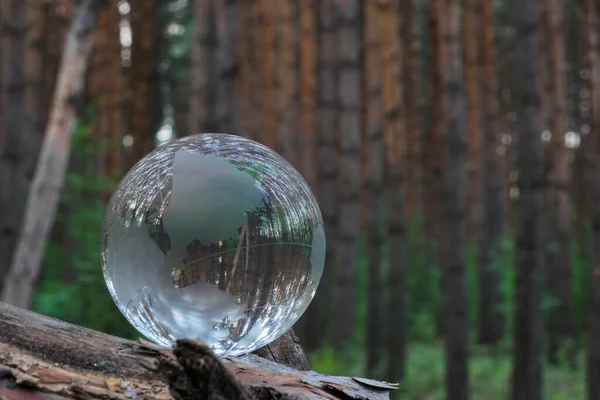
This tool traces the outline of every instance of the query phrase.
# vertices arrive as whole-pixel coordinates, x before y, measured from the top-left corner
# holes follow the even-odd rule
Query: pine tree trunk
[[[29,306],[34,292],[36,281],[40,271],[41,261],[51,227],[54,220],[69,156],[70,140],[75,128],[77,100],[83,90],[84,76],[93,42],[93,34],[98,12],[103,2],[98,0],[86,0],[79,6],[65,44],[58,81],[51,113],[30,193],[26,205],[24,222],[20,233],[15,255],[1,297],[3,301],[25,308]]]
[[[130,77],[132,89],[131,102],[131,134],[133,138],[131,165],[140,160],[154,148],[156,132],[160,123],[158,105],[156,99],[159,93],[157,82],[158,33],[156,28],[158,21],[156,4],[155,0],[133,0],[131,10],[132,39]]]
[[[276,56],[277,52],[276,27],[276,4],[283,0],[257,0],[257,47],[256,47],[259,75],[256,79],[260,81],[260,94],[262,97],[262,123],[260,127],[259,138],[260,142],[273,150],[277,150],[278,146],[278,136],[277,132],[278,126],[277,109],[277,73]]]
[[[339,198],[338,250],[340,265],[344,267],[338,270],[336,311],[334,324],[336,349],[341,350],[352,344],[355,328],[357,269],[356,265],[357,243],[359,228],[359,200],[358,196],[360,171],[359,164],[359,151],[361,123],[361,38],[361,0],[339,0],[337,4],[339,23],[339,44],[337,51],[339,66],[339,81],[337,102],[339,107],[339,145],[340,153],[338,171]]]
[[[35,3],[27,5],[26,24],[27,28],[25,54],[24,58],[25,76],[24,101],[27,119],[22,121],[25,125],[25,138],[28,138],[26,161],[26,172],[28,182],[33,175],[35,168],[35,161],[43,139],[43,132],[44,128],[41,118],[42,111],[41,107],[42,85],[42,80],[44,67],[42,63],[44,39],[43,32],[44,8],[42,4]]]
[[[463,70],[461,52],[459,0],[446,1],[444,12],[444,35],[442,63],[443,85],[443,130],[444,140],[443,167],[444,203],[441,224],[442,235],[446,238],[440,247],[440,262],[444,292],[445,335],[446,357],[446,384],[449,399],[469,399],[468,370],[468,309],[466,287],[466,257],[467,235],[467,176],[466,163],[467,157],[465,115],[465,104],[463,83]]]
[[[339,117],[336,105],[338,96],[338,69],[336,52],[338,47],[337,20],[335,5],[335,0],[322,0],[318,2],[319,28],[317,82],[318,80],[318,101],[317,152],[319,183],[318,197],[325,227],[326,240],[326,256],[324,269],[319,288],[306,313],[307,319],[311,321],[311,328],[306,333],[306,349],[311,350],[319,348],[324,342],[328,324],[331,319],[333,309],[332,304],[334,300],[332,293],[335,281],[337,262],[337,226],[338,222],[336,208],[338,201],[338,196],[336,184],[337,180],[338,149],[337,145]]]
[[[302,173],[310,187],[316,192],[318,188],[316,158],[317,146],[316,142],[318,126],[317,116],[317,59],[318,29],[318,11],[319,1],[315,0],[302,1],[300,9],[300,83],[299,91],[300,101],[300,114],[301,142],[299,146],[301,157],[299,164]]]
[[[444,203],[442,180],[444,150],[443,135],[443,116],[444,112],[443,95],[443,72],[442,67],[443,59],[444,25],[444,3],[440,0],[430,2],[429,19],[431,43],[431,82],[430,86],[431,100],[431,115],[435,116],[431,124],[427,139],[427,153],[426,164],[427,168],[426,201],[426,227],[427,235],[433,244],[431,264],[438,268],[441,267],[440,249],[446,239],[441,233],[442,208]],[[445,329],[445,320],[440,313],[436,318],[438,334],[442,334]],[[444,290],[440,283],[440,293]]]
[[[467,107],[468,151],[468,231],[469,241],[477,246],[478,251],[482,251],[480,242],[482,227],[483,170],[482,147],[483,140],[481,114],[481,71],[478,64],[481,34],[481,0],[465,0],[463,13],[464,35],[464,60],[465,64],[464,73]],[[486,312],[489,310],[480,310]]]
[[[364,120],[365,124],[365,140],[362,146],[366,157],[366,162],[363,166],[365,173],[365,181],[366,205],[363,209],[363,221],[366,234],[368,269],[368,291],[367,354],[366,371],[369,376],[374,376],[381,360],[383,332],[382,331],[383,321],[381,310],[383,306],[382,295],[382,246],[383,236],[381,220],[382,204],[384,189],[384,155],[382,99],[381,52],[381,41],[378,34],[379,21],[376,6],[373,2],[368,2],[366,6],[365,51],[365,88],[364,92],[366,99]]]
[[[294,5],[292,0],[276,0],[278,49],[277,72],[279,83],[277,93],[277,114],[279,118],[278,134],[278,150],[291,164],[297,167],[297,148],[296,139],[298,135],[297,125],[298,121],[297,117],[298,109],[296,100],[297,96],[297,74],[296,70],[297,56],[297,48],[296,43]]]
[[[194,27],[195,31],[191,59],[192,63],[190,75],[190,93],[188,119],[188,131],[184,134],[193,134],[211,132],[217,132],[217,116],[215,107],[217,92],[216,46],[215,17],[215,0],[204,0],[193,2]]]
[[[0,171],[0,184],[2,188],[0,196],[0,289],[8,274],[10,263],[13,258],[21,225],[27,193],[27,173],[28,157],[33,156],[27,153],[28,142],[35,139],[35,135],[28,131],[28,124],[23,122],[28,120],[25,102],[25,90],[26,80],[24,69],[26,43],[27,21],[26,15],[28,8],[35,8],[34,5],[22,0],[8,0],[2,2],[0,11],[5,22],[1,39],[2,65],[2,131],[2,153]]]
[[[237,93],[239,77],[238,43],[239,37],[238,33],[239,29],[238,19],[239,17],[239,1],[235,0],[217,0],[217,38],[218,42],[217,53],[218,72],[217,97],[216,111],[217,117],[218,131],[224,133],[239,134],[240,126],[240,111]]]
[[[516,289],[514,345],[514,360],[512,390],[512,398],[516,400],[538,400],[542,398],[542,320],[541,316],[542,282],[544,259],[544,209],[543,205],[544,193],[544,172],[542,158],[540,99],[538,76],[540,70],[538,25],[539,17],[538,7],[535,0],[512,0],[509,5],[510,14],[516,34],[512,46],[514,57],[514,76],[518,77],[513,90],[514,107],[519,111],[517,127],[518,131],[518,153],[517,162],[519,174],[518,186],[519,196],[517,201],[518,223],[516,237]]]
[[[598,151],[600,144],[600,77],[598,73],[600,69],[600,55],[598,29],[598,6],[594,0],[585,0],[583,4],[588,49],[587,47],[588,68],[590,72],[589,81],[590,101],[590,117],[589,150],[593,150],[590,155],[590,162],[595,169],[592,177],[594,185],[595,196],[589,196],[594,200],[593,205],[589,210],[590,214],[594,216],[593,225],[594,240],[593,245],[593,259],[591,279],[591,299],[590,304],[587,361],[587,400],[600,398],[600,355],[600,209],[598,199],[600,195],[600,165]]]
[[[422,205],[423,195],[423,162],[422,157],[423,149],[421,97],[421,67],[419,45],[417,30],[417,20],[416,5],[414,0],[404,0],[400,2],[402,16],[404,20],[402,33],[403,73],[402,83],[404,87],[404,102],[406,106],[406,212],[409,227],[416,216],[422,216],[423,209]]]
[[[94,42],[94,50],[91,57],[89,92],[96,114],[92,128],[100,146],[96,156],[102,159],[99,164],[104,167],[103,172],[115,186],[123,174],[124,170],[122,141],[125,134],[124,91],[123,73],[121,62],[121,46],[119,38],[120,15],[116,6],[112,5],[103,10],[98,17],[98,25]]]
[[[398,16],[399,2],[395,0],[379,1],[376,6],[378,15],[376,23],[379,29],[379,38],[382,46],[381,59],[383,82],[384,133],[386,156],[386,188],[388,223],[387,229],[390,250],[387,309],[387,354],[394,355],[388,358],[387,372],[388,378],[400,381],[404,379],[406,356],[406,335],[405,294],[406,240],[404,171],[402,157],[406,141],[406,113],[404,103],[402,80],[402,49],[398,32]]]
[[[481,48],[482,52],[482,68],[484,76],[482,91],[484,147],[484,225],[482,244],[480,251],[479,302],[479,323],[478,342],[484,344],[496,344],[504,337],[504,317],[500,307],[502,303],[502,297],[500,285],[500,272],[497,267],[497,263],[505,250],[503,241],[507,232],[507,207],[504,193],[502,167],[501,159],[497,153],[498,139],[500,130],[499,125],[498,87],[495,64],[495,55],[494,30],[495,25],[494,10],[494,0],[484,0],[482,7],[482,15],[483,27]]]

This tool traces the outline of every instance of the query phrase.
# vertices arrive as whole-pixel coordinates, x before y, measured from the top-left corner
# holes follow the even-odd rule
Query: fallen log
[[[0,302],[0,400],[21,400],[32,399],[47,400],[70,399],[206,399],[213,400],[236,399],[388,399],[390,390],[395,389],[396,385],[359,378],[329,376],[310,371],[302,371],[253,355],[220,359],[206,346],[198,341],[180,340],[173,350],[157,346],[143,340],[131,341],[104,334],[8,305]]]

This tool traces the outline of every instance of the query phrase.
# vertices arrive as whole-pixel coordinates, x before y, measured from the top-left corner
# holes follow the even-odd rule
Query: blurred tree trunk
[[[217,24],[216,28],[218,45],[217,46],[217,98],[216,107],[218,131],[224,133],[239,134],[240,126],[240,113],[237,93],[239,70],[238,50],[239,30],[239,1],[235,0],[217,0],[217,7],[216,16]]]
[[[590,72],[589,81],[589,89],[590,117],[589,115],[590,131],[589,136],[590,164],[594,164],[593,187],[595,194],[592,198],[593,202],[589,206],[590,215],[594,215],[593,226],[594,241],[593,246],[593,259],[591,279],[591,299],[589,313],[588,347],[587,358],[587,399],[591,400],[600,398],[600,347],[600,201],[600,156],[597,152],[600,148],[600,55],[598,29],[598,7],[595,0],[584,0],[583,5],[587,43],[588,68]]]
[[[381,66],[382,56],[381,40],[378,34],[378,25],[382,22],[378,20],[377,5],[373,2],[367,2],[366,9],[365,48],[364,52],[365,64],[364,78],[366,103],[365,108],[365,140],[362,144],[366,162],[363,166],[365,174],[365,183],[364,188],[366,193],[363,221],[366,235],[368,268],[368,298],[367,355],[366,370],[368,376],[375,376],[379,364],[382,358],[383,319],[381,313],[383,305],[382,296],[382,248],[383,236],[381,220],[384,188],[384,155],[382,97],[382,81]]]
[[[21,229],[14,259],[1,296],[2,301],[24,308],[28,307],[33,296],[35,283],[40,271],[40,264],[52,224],[54,220],[69,156],[70,142],[76,123],[76,103],[83,89],[85,72],[92,46],[94,29],[98,13],[103,1],[97,0],[87,0],[80,4],[65,44],[57,86],[50,118],[29,196],[27,200],[24,222]]]
[[[499,131],[499,122],[498,87],[495,63],[495,49],[494,34],[495,30],[494,0],[484,0],[482,6],[482,21],[483,25],[481,46],[483,79],[482,92],[484,148],[484,203],[484,213],[482,245],[479,254],[479,311],[478,342],[484,344],[496,344],[504,337],[504,318],[500,307],[502,303],[502,297],[500,285],[501,279],[498,264],[505,250],[503,242],[507,233],[507,208],[504,193],[501,158],[497,153]]]
[[[406,193],[404,185],[404,173],[402,155],[406,148],[406,116],[402,80],[402,45],[399,39],[398,24],[399,1],[395,0],[386,0],[376,3],[378,32],[381,43],[381,61],[383,80],[383,98],[386,171],[386,188],[388,219],[387,229],[390,249],[387,310],[387,348],[388,360],[387,371],[388,379],[399,381],[404,380],[406,359],[406,315],[404,310],[406,277],[406,230],[404,197]]]
[[[116,184],[121,178],[124,170],[122,141],[125,134],[124,107],[124,89],[123,74],[121,62],[121,46],[119,38],[120,15],[115,4],[111,4],[98,15],[98,25],[95,36],[94,47],[90,63],[90,70],[89,93],[96,115],[92,126],[93,134],[100,147],[98,152],[100,171],[110,179],[111,183]],[[145,117],[150,119],[149,114]]]
[[[318,4],[319,27],[317,80],[319,89],[318,96],[317,154],[319,181],[318,197],[324,221],[326,237],[326,256],[324,269],[319,288],[307,311],[307,318],[310,322],[310,329],[307,329],[305,345],[308,350],[313,350],[318,348],[323,344],[333,309],[332,304],[334,300],[332,295],[337,268],[337,246],[338,222],[336,206],[338,202],[337,181],[339,116],[337,111],[339,80],[337,59],[338,39],[338,24],[335,0],[320,0]]]
[[[423,179],[423,162],[422,157],[423,149],[421,101],[421,67],[419,45],[417,32],[416,3],[412,0],[404,0],[400,2],[402,16],[404,20],[402,32],[403,72],[402,82],[404,89],[404,103],[406,107],[406,186],[406,214],[409,224],[413,222],[416,216],[422,216],[423,209],[422,205]]]
[[[539,85],[537,77],[540,71],[538,24],[539,18],[538,8],[535,0],[512,0],[508,5],[516,33],[512,45],[514,60],[514,76],[519,78],[513,89],[513,100],[515,107],[519,112],[517,127],[519,136],[517,148],[518,154],[517,162],[519,174],[518,186],[519,196],[517,201],[518,219],[516,238],[516,289],[514,345],[514,360],[512,390],[512,398],[516,400],[538,400],[542,398],[542,377],[541,373],[542,349],[542,319],[541,314],[542,282],[544,259],[544,172],[542,158],[540,99]]]
[[[318,190],[317,175],[317,146],[316,141],[318,125],[317,116],[317,63],[318,25],[318,10],[319,2],[315,0],[303,0],[300,9],[300,83],[299,91],[300,103],[300,124],[301,132],[299,136],[301,141],[299,145],[301,157],[298,164],[305,179],[314,192]]]
[[[41,113],[40,117],[42,126],[45,127],[47,123],[49,111],[52,104],[56,81],[62,53],[62,48],[71,18],[72,12],[71,1],[63,0],[58,5],[49,1],[43,4],[44,9],[43,32],[45,43],[43,57],[43,86],[41,98]]]
[[[568,359],[573,363],[575,355],[572,342],[574,338],[573,286],[571,257],[572,249],[572,239],[570,185],[570,152],[565,144],[566,122],[566,78],[565,41],[563,17],[564,11],[564,0],[551,0],[546,3],[548,16],[548,36],[551,49],[551,71],[554,90],[551,98],[552,108],[552,121],[551,156],[549,160],[549,179],[553,190],[549,191],[551,198],[549,202],[549,217],[553,220],[550,224],[553,248],[548,261],[548,288],[550,293],[559,303],[548,313],[548,328],[550,357],[553,362],[558,362],[558,353],[561,345],[568,345]]]
[[[25,68],[25,50],[28,46],[26,41],[28,30],[27,10],[36,7],[27,1],[19,0],[7,0],[2,2],[0,11],[3,18],[3,28],[1,40],[2,64],[2,128],[3,134],[0,173],[0,235],[0,289],[9,271],[9,267],[14,254],[25,208],[28,187],[27,173],[29,160],[36,155],[28,154],[28,143],[34,140],[35,132],[30,132],[28,124],[28,110],[25,103],[25,87],[26,83]]]
[[[194,26],[195,31],[192,52],[192,62],[190,80],[190,93],[188,117],[188,134],[193,134],[209,132],[217,132],[217,116],[215,106],[217,93],[216,50],[215,4],[215,0],[205,0],[193,2]]]
[[[446,384],[449,399],[465,399],[469,398],[468,373],[468,309],[466,287],[466,256],[468,215],[467,214],[467,172],[466,167],[467,153],[466,142],[467,138],[465,122],[465,95],[462,82],[464,78],[461,51],[459,0],[448,0],[443,8],[443,31],[444,37],[442,54],[443,108],[442,116],[444,149],[443,156],[443,168],[444,204],[442,208],[441,233],[445,238],[440,247],[440,258],[441,262],[444,299],[446,359]]]
[[[260,134],[260,130],[262,111],[262,106],[261,97],[259,93],[259,83],[257,77],[259,73],[258,62],[256,51],[257,43],[257,36],[256,29],[257,23],[255,1],[240,2],[240,20],[241,28],[239,48],[240,58],[239,69],[240,67],[240,97],[241,129],[243,135],[252,139],[257,140]]]
[[[343,267],[338,270],[336,312],[334,325],[335,331],[335,339],[334,346],[340,351],[353,343],[355,327],[357,272],[356,257],[359,228],[359,179],[360,175],[359,158],[359,151],[361,123],[361,50],[362,46],[361,21],[361,0],[343,0],[337,2],[339,22],[339,44],[337,49],[339,82],[337,99],[339,112],[339,142],[340,156],[338,161],[339,209],[339,220],[337,241],[340,263]]]
[[[157,85],[158,77],[157,71],[158,55],[157,6],[155,0],[133,0],[130,13],[132,34],[130,77],[132,95],[130,104],[131,110],[130,121],[133,140],[131,166],[142,158],[154,148],[156,132],[160,121],[159,117],[160,111],[156,99],[159,93]]]
[[[382,75],[384,120],[385,156],[387,169],[386,174],[386,188],[388,220],[387,230],[390,250],[387,309],[387,354],[394,356],[388,357],[387,374],[389,380],[402,381],[405,375],[406,343],[406,317],[404,308],[405,300],[406,237],[405,208],[404,198],[405,194],[403,162],[401,157],[406,147],[401,144],[406,142],[406,114],[403,95],[402,74],[402,45],[399,39],[398,24],[399,1],[395,0],[386,0],[376,3],[378,34],[382,45],[380,62]]]
[[[271,133],[278,136],[278,152],[297,168],[298,166],[297,160],[298,146],[294,143],[299,131],[302,136],[304,131],[298,130],[297,83],[297,39],[295,29],[295,13],[293,0],[275,0],[274,8],[277,14],[276,35],[278,43],[276,67],[278,86],[276,94],[277,98],[277,107],[278,125],[277,132]]]
[[[257,140],[268,147],[273,150],[277,150],[278,146],[277,89],[277,69],[276,60],[277,50],[275,1],[271,0],[257,0],[257,47],[256,47],[259,75],[254,79],[258,79],[260,83],[260,94],[262,97],[262,122]],[[276,0],[277,3],[284,0]]]
[[[43,126],[41,118],[42,112],[41,105],[43,71],[44,67],[42,62],[43,58],[43,52],[45,45],[43,26],[45,10],[42,4],[33,3],[27,6],[26,21],[27,30],[25,39],[26,43],[24,59],[25,75],[24,102],[26,111],[25,130],[24,140],[27,139],[26,146],[27,146],[26,173],[28,182],[33,175],[35,168],[35,164],[36,158],[43,140]]]
[[[481,31],[481,0],[465,0],[464,5],[462,21],[464,25],[464,60],[465,64],[464,73],[467,107],[468,151],[468,231],[469,241],[477,247],[478,252],[485,251],[481,248],[482,224],[483,172],[483,144],[481,109],[481,69],[479,68]],[[490,310],[480,310],[486,313]],[[476,266],[481,269],[481,264]]]
[[[431,51],[431,79],[430,90],[431,112],[433,119],[427,139],[427,155],[426,162],[427,172],[425,194],[426,218],[425,222],[427,235],[433,243],[432,258],[431,262],[437,269],[441,267],[440,251],[443,241],[447,239],[440,233],[441,209],[444,203],[442,182],[443,160],[443,114],[444,110],[443,99],[443,76],[442,71],[444,30],[444,3],[440,1],[431,1],[429,8],[429,20]],[[442,314],[437,314],[436,319],[438,334],[443,334],[445,322]],[[440,284],[440,292],[443,292],[443,285]]]

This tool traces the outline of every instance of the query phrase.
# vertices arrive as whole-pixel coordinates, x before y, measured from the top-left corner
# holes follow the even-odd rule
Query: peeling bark
[[[98,398],[121,399],[134,398],[171,399],[274,399],[389,399],[389,393],[396,385],[359,378],[328,376],[309,371],[299,371],[253,355],[218,359],[208,347],[198,341],[180,340],[173,350],[154,345],[142,340],[130,341],[86,329],[5,304],[0,302],[0,399],[85,399]]]

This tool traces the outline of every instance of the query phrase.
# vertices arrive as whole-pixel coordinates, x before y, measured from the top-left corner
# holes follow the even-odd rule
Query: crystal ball
[[[247,353],[267,345],[284,333],[300,318],[314,296],[323,271],[325,255],[325,237],[320,209],[305,180],[285,159],[261,144],[239,136],[224,134],[198,134],[174,140],[158,148],[139,161],[120,182],[108,204],[101,235],[103,273],[109,291],[120,311],[138,331],[159,345],[170,346],[179,338],[199,338],[221,356]]]

